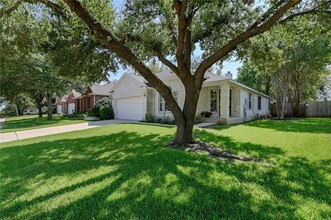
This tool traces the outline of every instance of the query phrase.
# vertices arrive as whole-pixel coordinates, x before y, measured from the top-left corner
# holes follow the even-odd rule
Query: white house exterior
[[[261,93],[235,81],[229,78],[210,73],[206,73],[205,78],[198,102],[197,111],[197,115],[204,111],[212,112],[211,117],[204,120],[225,124],[239,123],[252,120],[270,114],[269,107],[269,102],[271,98]],[[151,87],[143,77],[131,74],[124,74],[112,89],[113,105],[115,118],[120,119],[142,120],[148,114],[158,118],[168,117],[173,118],[172,114],[163,99],[154,88]],[[169,71],[164,71],[156,75],[169,87],[170,87],[176,100],[182,109],[185,97],[185,90],[183,85],[180,81],[177,76]]]

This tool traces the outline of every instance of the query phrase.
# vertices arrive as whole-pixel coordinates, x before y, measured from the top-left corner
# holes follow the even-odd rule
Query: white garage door
[[[138,96],[140,97],[121,98],[117,99],[116,100],[117,115],[115,117],[119,119],[141,120],[144,118],[143,111],[143,96]]]
[[[68,114],[73,114],[75,111],[75,103],[69,103],[68,106]]]
[[[57,113],[62,113],[62,105],[57,105]]]

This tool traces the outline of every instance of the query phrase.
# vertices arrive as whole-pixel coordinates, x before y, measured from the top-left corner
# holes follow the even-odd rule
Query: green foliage
[[[114,219],[118,218],[129,219],[135,218],[152,219],[207,219],[212,216],[216,219],[331,219],[331,199],[328,193],[330,189],[330,165],[331,153],[329,149],[330,119],[307,119],[296,121],[260,121],[232,126],[218,126],[213,129],[201,129],[194,131],[197,138],[239,154],[257,157],[260,161],[250,162],[220,161],[205,155],[165,148],[175,132],[175,128],[128,124],[107,126],[91,129],[5,143],[1,143],[1,177],[0,181],[2,193],[0,198],[2,206],[1,219],[78,219]]]
[[[16,105],[11,103],[12,102],[8,102],[4,108],[2,109],[0,114],[4,116],[16,116],[17,114],[17,112]]]
[[[254,89],[263,93],[269,95],[270,91],[271,84],[270,81],[270,75],[266,74],[265,74],[260,71],[253,65],[249,63],[245,63],[244,66],[239,69],[237,80],[239,82]]]
[[[100,109],[96,110],[92,109],[89,109],[86,113],[87,116],[89,117],[93,117],[93,116],[97,117],[96,114],[100,114],[98,110]]]
[[[156,123],[157,122],[157,118],[155,117],[151,114],[147,113],[145,116],[145,120],[144,118],[143,122],[152,123]]]
[[[197,114],[195,117],[194,122],[196,124],[203,122],[202,121],[201,115]]]
[[[101,106],[100,109],[100,118],[101,120],[114,119],[114,115],[113,110],[111,106]]]
[[[245,51],[242,55],[245,61],[243,66],[239,72],[238,81],[243,83],[267,94],[271,87],[272,77],[276,76],[281,71],[287,71],[291,79],[289,86],[290,90],[289,97],[294,101],[296,90],[300,87],[300,95],[303,99],[308,100],[316,96],[317,89],[320,85],[321,79],[325,76],[327,64],[331,63],[331,51],[330,32],[328,32],[328,23],[316,24],[316,22],[308,19],[301,19],[289,24],[285,26],[275,26],[271,31],[253,39],[244,45]],[[275,91],[270,91],[273,96]]]
[[[84,114],[75,112],[71,114],[66,114],[62,116],[62,118],[75,119],[79,119],[83,120],[84,118]]]
[[[211,116],[212,114],[213,113],[208,111],[204,111],[200,113],[201,117],[206,117],[207,118]]]
[[[106,107],[108,108],[110,112],[108,116],[106,115],[105,114],[106,119],[113,119],[114,117],[112,106],[112,102],[111,98],[107,97],[104,97],[95,102],[95,106],[91,111],[89,116],[95,116],[101,118],[103,121],[101,114],[101,109],[102,107]],[[105,109],[104,111],[106,111]]]

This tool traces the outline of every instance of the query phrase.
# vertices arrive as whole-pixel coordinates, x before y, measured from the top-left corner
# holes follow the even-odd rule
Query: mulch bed
[[[179,149],[191,152],[201,153],[205,153],[219,160],[230,160],[249,161],[255,161],[255,158],[237,155],[229,151],[225,150],[220,150],[220,148],[213,145],[210,145],[204,142],[200,141],[193,141],[186,146],[178,145],[169,145],[168,147],[176,149]]]

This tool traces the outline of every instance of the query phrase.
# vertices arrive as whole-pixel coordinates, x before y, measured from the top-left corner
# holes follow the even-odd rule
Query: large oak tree
[[[2,8],[0,14],[5,15],[9,14],[22,4],[31,3],[41,4],[51,9],[62,18],[64,22],[70,23],[80,27],[83,23],[88,31],[83,31],[81,40],[92,39],[101,45],[100,53],[109,51],[122,62],[132,67],[141,75],[162,95],[174,116],[177,127],[176,135],[174,140],[174,144],[184,144],[192,141],[192,132],[198,99],[206,70],[216,63],[229,57],[238,46],[249,39],[266,31],[279,22],[285,22],[299,15],[304,15],[312,13],[325,13],[330,5],[316,1],[305,1],[303,5],[300,0],[266,1],[262,4],[256,4],[252,1],[242,0],[229,1],[225,0],[160,0],[156,1],[148,0],[128,0],[122,7],[115,10],[110,1],[104,0],[87,1],[69,0],[25,0],[16,0]],[[153,59],[157,59],[170,69],[178,76],[185,88],[185,100],[183,108],[179,107],[172,95],[171,89],[160,80],[148,67],[148,63]],[[192,71],[192,53],[198,43],[203,50],[202,61],[198,64],[196,69]],[[45,13],[50,11],[42,7]]]

